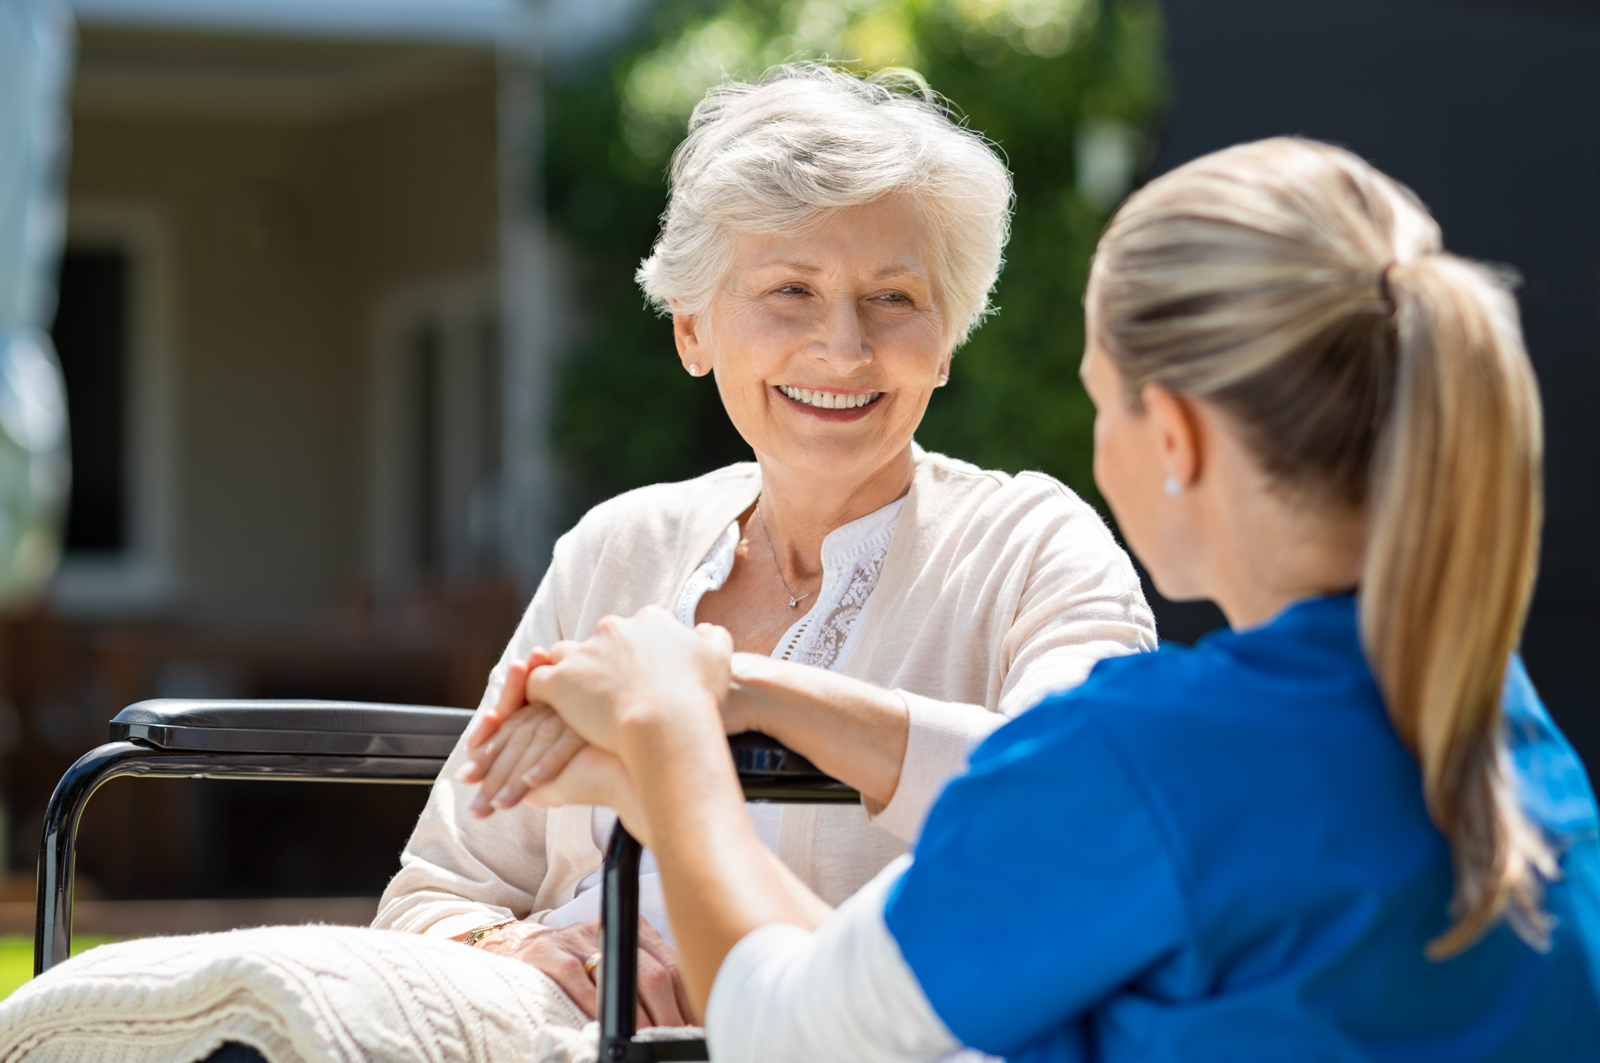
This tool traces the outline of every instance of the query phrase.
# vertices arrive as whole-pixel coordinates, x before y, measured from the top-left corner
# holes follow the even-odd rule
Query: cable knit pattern
[[[228,1040],[252,1045],[272,1063],[486,1063],[530,1059],[538,1063],[585,1063],[595,1058],[596,1030],[579,1031],[588,1020],[552,980],[531,966],[433,937],[364,928],[303,926],[250,929],[227,933],[137,940],[92,949],[25,985],[0,1005],[0,1063],[180,1063],[201,1059]]]

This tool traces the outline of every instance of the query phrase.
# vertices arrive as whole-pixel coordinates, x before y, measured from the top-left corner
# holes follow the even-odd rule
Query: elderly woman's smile
[[[785,396],[810,411],[823,411],[829,414],[842,414],[846,416],[823,418],[830,420],[849,420],[864,412],[864,407],[876,401],[883,393],[878,391],[868,391],[854,392],[823,388],[811,388],[788,385],[778,385],[777,389]]]

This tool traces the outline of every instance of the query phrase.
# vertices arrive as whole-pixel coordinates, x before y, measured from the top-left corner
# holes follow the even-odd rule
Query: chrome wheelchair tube
[[[76,835],[84,808],[97,788],[114,777],[133,776],[431,784],[444,764],[443,758],[273,753],[243,753],[161,749],[136,741],[115,741],[96,748],[77,760],[60,780],[47,806],[38,863],[34,967],[35,976],[65,961],[70,955]]]

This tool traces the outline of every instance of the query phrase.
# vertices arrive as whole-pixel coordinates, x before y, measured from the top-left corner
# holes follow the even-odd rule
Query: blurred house
[[[79,0],[66,242],[53,332],[67,382],[74,475],[64,561],[48,598],[33,614],[0,624],[0,756],[10,868],[30,886],[42,806],[62,769],[105,737],[105,723],[122,705],[148,697],[325,697],[473,705],[544,563],[552,537],[546,379],[557,327],[536,177],[540,58],[558,43],[569,57],[628,21],[628,1],[547,6],[539,23],[519,0]],[[424,794],[395,788],[116,781],[89,808],[79,866],[113,895],[307,895],[374,891],[386,877]]]

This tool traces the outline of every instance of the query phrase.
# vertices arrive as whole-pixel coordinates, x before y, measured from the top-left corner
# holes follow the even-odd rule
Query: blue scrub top
[[[1541,704],[1518,658],[1511,661],[1503,704],[1523,804],[1562,853],[1563,878],[1547,887],[1546,908],[1557,920],[1549,952],[1534,951],[1503,924],[1450,961],[1430,962],[1423,948],[1447,928],[1453,874],[1447,845],[1425,812],[1417,763],[1398,741],[1360,646],[1352,596],[1302,600],[1260,629],[1216,633],[1195,646],[1102,661],[1081,688],[1049,698],[983,742],[928,815],[912,864],[886,903],[886,923],[939,1016],[964,1043],[1010,1060],[1568,1061],[1600,1059],[1600,850],[1594,797],[1582,765]]]

